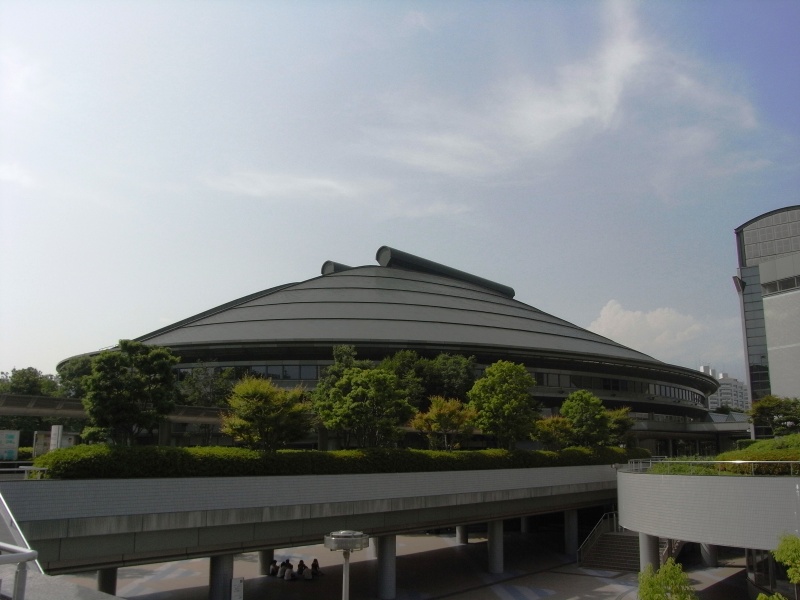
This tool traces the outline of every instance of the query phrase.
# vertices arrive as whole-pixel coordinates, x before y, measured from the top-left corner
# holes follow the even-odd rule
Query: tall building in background
[[[769,394],[788,397],[800,397],[800,291],[800,206],[796,205],[765,213],[735,229],[739,268],[734,280],[740,298],[749,390],[753,401]]]
[[[734,410],[744,412],[750,409],[751,405],[750,397],[746,384],[733,377],[730,377],[728,373],[717,373],[716,370],[708,366],[701,366],[700,371],[718,380],[719,386],[718,391],[708,396],[709,406],[709,410],[715,410],[723,406],[726,406]]]

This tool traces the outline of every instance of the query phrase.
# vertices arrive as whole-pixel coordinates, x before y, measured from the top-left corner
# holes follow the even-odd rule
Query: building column
[[[718,545],[706,544],[701,543],[700,545],[702,561],[704,566],[714,568],[718,566]]]
[[[231,581],[233,577],[234,563],[234,554],[228,554],[226,555],[214,556],[210,557],[209,582],[209,600],[231,600]]]
[[[652,566],[654,570],[660,569],[659,537],[639,532],[640,571],[644,571],[648,565]]]
[[[376,538],[378,553],[378,598],[381,600],[394,600],[396,597],[396,535],[387,535]]]
[[[526,534],[530,533],[530,517],[526,516],[520,517],[520,531],[522,534]]]
[[[504,529],[502,520],[487,522],[488,538],[488,572],[494,574],[500,574],[504,572],[503,538]]]
[[[113,596],[116,595],[117,577],[117,573],[118,569],[115,567],[98,569],[96,578],[97,584],[97,590],[99,591]]]
[[[577,560],[577,553],[579,545],[578,514],[576,509],[564,510],[564,540],[565,554],[573,560]]]
[[[259,560],[259,574],[263,576],[268,575],[271,562],[274,558],[274,549],[269,549],[265,550],[261,550],[258,552]]]
[[[456,528],[456,540],[458,544],[469,544],[468,537],[468,530],[466,525],[457,525]]]

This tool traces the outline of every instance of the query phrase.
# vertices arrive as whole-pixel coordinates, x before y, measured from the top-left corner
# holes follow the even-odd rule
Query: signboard
[[[14,461],[18,459],[19,437],[20,431],[6,430],[0,430],[0,460]]]
[[[231,600],[243,600],[244,596],[244,578],[241,577],[237,578],[231,578]]]

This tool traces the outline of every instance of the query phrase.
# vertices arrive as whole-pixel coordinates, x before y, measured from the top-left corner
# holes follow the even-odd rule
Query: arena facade
[[[142,343],[170,347],[181,359],[180,370],[212,366],[233,367],[240,376],[249,372],[269,377],[283,386],[303,385],[313,389],[323,369],[332,362],[333,346],[347,343],[356,347],[359,358],[378,360],[404,348],[430,358],[442,352],[475,357],[480,369],[500,359],[525,364],[538,382],[533,394],[548,408],[557,408],[566,396],[577,389],[589,389],[609,407],[630,406],[634,416],[642,423],[641,442],[647,442],[647,431],[668,430],[650,439],[653,452],[674,453],[671,442],[696,439],[684,425],[708,420],[707,397],[719,386],[714,379],[696,370],[667,364],[514,299],[513,288],[407,253],[384,246],[376,252],[377,265],[353,267],[330,261],[323,263],[321,275],[304,281],[277,286],[240,298],[137,338]],[[661,423],[665,426],[647,427],[644,423]]]

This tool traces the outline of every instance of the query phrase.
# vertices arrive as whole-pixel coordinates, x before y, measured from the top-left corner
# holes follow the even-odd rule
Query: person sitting
[[[268,568],[268,576],[276,577],[278,575],[279,569],[278,565],[276,560],[273,559],[270,563],[269,567]]]
[[[295,574],[293,569],[293,565],[289,562],[286,567],[286,569],[284,575],[284,580],[287,581],[291,581],[295,579]]]
[[[286,571],[287,567],[288,560],[284,560],[281,564],[278,570],[277,575],[278,579],[283,579]]]
[[[311,568],[311,572],[312,576],[320,576],[324,574],[321,570],[317,559],[315,557],[312,562]]]
[[[305,561],[301,559],[299,562],[297,569],[297,575],[301,577],[304,573],[304,571],[308,569],[307,565],[303,562]]]

